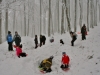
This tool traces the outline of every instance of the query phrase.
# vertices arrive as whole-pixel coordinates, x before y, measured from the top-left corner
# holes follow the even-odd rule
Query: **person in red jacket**
[[[20,55],[22,57],[26,57],[28,55],[24,52],[22,52],[22,44],[19,46],[14,45],[14,48],[16,48],[16,54],[20,59]]]
[[[61,64],[62,62],[61,68],[64,69],[69,67],[69,64],[70,60],[68,55],[66,55],[66,52],[63,52],[62,55],[62,59]]]

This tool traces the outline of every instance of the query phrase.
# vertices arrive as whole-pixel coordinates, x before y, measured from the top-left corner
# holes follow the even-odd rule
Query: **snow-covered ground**
[[[100,75],[100,25],[99,25],[94,28],[95,29],[90,29],[90,31],[86,37],[86,40],[82,41],[81,38],[81,34],[78,34],[78,38],[75,42],[75,46],[73,48],[70,43],[71,39],[69,33],[63,34],[64,35],[55,34],[54,39],[55,37],[55,42],[50,44],[48,36],[47,39],[46,45],[45,45],[41,47],[36,48],[38,49],[34,49],[34,38],[26,37],[22,37],[23,51],[27,53],[28,55],[27,57],[23,58],[19,58],[15,55],[15,51],[11,52],[8,52],[7,43],[8,42],[4,42],[4,43],[0,45],[0,75],[41,75],[41,74],[38,69],[38,66],[41,61],[46,58],[47,58],[52,55],[54,56],[52,68],[53,71],[51,73],[47,73],[44,75]],[[60,69],[62,53],[64,50],[69,56],[71,61],[70,62],[70,70],[67,72],[65,72]],[[60,39],[63,39],[65,43],[64,45],[61,45],[59,42]]]

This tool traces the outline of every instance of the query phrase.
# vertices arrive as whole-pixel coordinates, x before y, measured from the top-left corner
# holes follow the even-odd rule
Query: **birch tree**
[[[81,0],[79,0],[80,12],[80,22],[79,20],[80,30],[82,26],[83,12],[83,1]]]
[[[1,8],[1,4],[2,0],[0,0],[0,45],[2,42],[2,31],[1,27],[3,26],[1,26],[2,24],[1,22],[2,20],[1,14],[2,15],[1,11],[2,13]]]
[[[89,32],[89,0],[87,0],[87,29]]]

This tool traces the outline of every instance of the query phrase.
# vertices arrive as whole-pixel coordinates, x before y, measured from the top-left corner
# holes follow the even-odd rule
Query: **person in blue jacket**
[[[7,39],[8,45],[8,51],[13,51],[13,45],[12,47],[13,40],[12,35],[10,31],[8,31]]]

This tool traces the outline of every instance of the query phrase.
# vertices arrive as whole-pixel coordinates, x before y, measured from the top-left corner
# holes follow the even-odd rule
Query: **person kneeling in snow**
[[[22,44],[19,46],[14,45],[14,48],[16,48],[16,54],[20,59],[20,56],[25,57],[28,55],[24,52],[22,52]]]
[[[66,52],[63,52],[62,55],[62,62],[61,60],[62,65],[60,67],[63,69],[65,69],[69,67],[69,62],[70,60],[68,55],[66,55]]]
[[[51,69],[52,63],[52,59],[55,57],[51,56],[49,58],[42,61],[39,67],[41,70],[46,71],[46,73],[49,72],[53,71]]]

